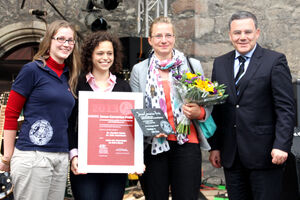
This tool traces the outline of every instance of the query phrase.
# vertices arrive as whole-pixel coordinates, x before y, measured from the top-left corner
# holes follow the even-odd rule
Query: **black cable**
[[[47,0],[47,1],[56,12],[66,21],[68,21],[61,13],[52,2],[51,0]],[[83,37],[77,30],[77,34],[78,36],[82,41]]]
[[[218,185],[224,185],[223,180],[221,177],[215,176],[211,176],[209,177],[208,177],[202,180],[203,185],[204,184],[207,184],[209,179],[215,178],[220,179],[220,184]]]
[[[25,2],[25,0],[23,0],[21,5],[21,9],[23,9]]]
[[[52,0],[47,0],[47,1],[52,7],[64,20],[68,21],[60,12],[51,1]]]

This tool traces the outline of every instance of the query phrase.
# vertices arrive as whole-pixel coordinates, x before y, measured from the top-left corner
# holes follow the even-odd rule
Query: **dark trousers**
[[[75,200],[122,200],[124,194],[126,183],[127,178],[127,174],[111,174],[91,173],[83,175],[74,175],[71,171],[70,173],[71,187],[73,194]]]
[[[146,200],[167,200],[169,197],[169,186],[171,186],[171,192],[173,200],[197,200],[200,191],[201,179],[201,152],[199,144],[187,143],[182,145],[178,145],[177,142],[169,141],[170,146],[170,150],[167,152],[161,153],[157,155],[151,155],[151,144],[145,150],[144,155],[146,170],[140,179],[144,194],[145,194]]]
[[[294,157],[293,153],[290,153],[283,169],[283,177],[281,197],[280,199],[283,200],[300,200],[300,196],[298,187],[299,185],[298,183],[297,168],[300,169],[299,167],[297,167],[295,155]]]
[[[228,194],[230,200],[279,200],[281,192],[282,186],[283,168],[279,166],[278,168],[260,169],[248,169],[244,167],[240,160],[238,156],[236,156],[234,164],[231,168],[224,168],[224,172],[226,181],[226,186]]]

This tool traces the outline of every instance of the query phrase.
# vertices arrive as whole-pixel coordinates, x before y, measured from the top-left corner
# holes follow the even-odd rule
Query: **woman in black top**
[[[106,92],[122,91],[123,92],[131,92],[129,84],[125,81],[115,76],[114,73],[120,72],[122,65],[121,61],[123,56],[121,52],[121,45],[119,39],[107,32],[95,32],[88,36],[85,41],[82,48],[82,64],[84,73],[79,77],[77,91],[83,91]],[[78,122],[78,98],[70,119],[69,138],[71,169],[70,178],[74,199],[87,200],[95,199],[100,200],[122,200],[126,183],[127,174],[90,173],[86,174],[80,174],[78,171]]]

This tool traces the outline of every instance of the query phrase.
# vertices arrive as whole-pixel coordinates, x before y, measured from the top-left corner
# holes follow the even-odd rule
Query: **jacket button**
[[[236,108],[239,108],[239,105],[236,105]]]
[[[236,124],[232,127],[236,128]]]

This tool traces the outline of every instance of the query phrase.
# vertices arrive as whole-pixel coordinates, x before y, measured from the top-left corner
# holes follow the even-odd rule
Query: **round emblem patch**
[[[172,132],[172,128],[170,124],[168,124],[170,123],[164,120],[163,120],[161,121],[160,122],[160,126],[165,133],[170,134]]]
[[[37,120],[31,127],[31,129],[29,133],[29,137],[32,143],[33,143],[40,146],[43,145],[47,144],[51,139],[53,135],[53,129],[49,122],[46,120]]]
[[[131,110],[133,107],[131,103],[124,101],[126,102],[123,102],[119,105],[120,113],[126,115],[127,115],[131,114]]]

